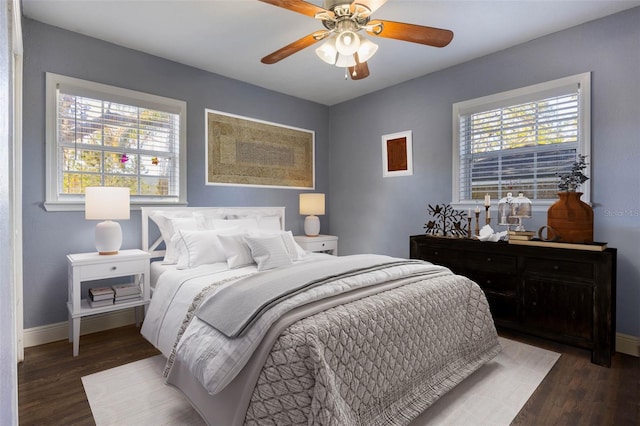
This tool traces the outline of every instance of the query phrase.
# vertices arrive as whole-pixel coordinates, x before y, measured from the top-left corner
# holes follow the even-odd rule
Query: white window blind
[[[48,74],[48,83],[53,111],[48,111],[52,125],[50,130],[51,146],[47,147],[51,155],[48,203],[81,201],[86,186],[122,186],[130,188],[132,203],[181,203],[184,197],[184,179],[181,175],[181,166],[184,162],[184,131],[186,107],[182,102],[70,78]]]
[[[557,198],[558,175],[569,171],[578,154],[587,155],[589,142],[588,119],[584,97],[588,97],[589,90],[585,90],[585,74],[454,105],[454,145],[458,145],[454,152],[454,203],[473,203],[482,200],[487,193],[495,200],[504,197],[509,192],[522,192],[532,200],[552,200]]]

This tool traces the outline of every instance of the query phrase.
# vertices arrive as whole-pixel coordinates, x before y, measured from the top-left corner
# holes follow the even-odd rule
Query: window
[[[47,72],[47,199],[45,203],[46,210],[82,210],[84,206],[84,189],[88,186],[122,186],[130,188],[132,204],[186,204],[186,102],[180,101],[63,76]]]
[[[558,174],[567,173],[579,154],[588,156],[590,151],[590,74],[586,73],[553,81],[454,104],[453,109],[453,174],[453,205],[473,204],[482,200],[487,193],[494,199],[500,199],[510,192],[515,193],[522,192],[537,205],[548,205],[557,199]],[[589,185],[585,184],[581,189],[584,193],[583,200],[589,201]]]

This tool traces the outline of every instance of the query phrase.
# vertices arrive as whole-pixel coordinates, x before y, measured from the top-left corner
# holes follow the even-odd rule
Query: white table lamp
[[[320,222],[317,215],[325,215],[325,194],[321,193],[302,193],[299,198],[299,211],[301,215],[307,215],[304,224],[304,231],[307,236],[318,236],[320,231]]]
[[[95,230],[95,242],[97,251],[102,255],[117,254],[122,244],[122,230],[120,224],[112,220],[130,219],[130,192],[129,188],[119,187],[87,187],[85,190],[85,219],[90,220],[104,220],[97,224]]]

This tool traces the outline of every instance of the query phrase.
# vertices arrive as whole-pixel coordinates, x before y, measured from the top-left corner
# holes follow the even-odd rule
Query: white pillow
[[[259,216],[258,219],[258,227],[260,230],[273,231],[279,231],[283,229],[281,225],[279,216]]]
[[[190,230],[198,229],[197,221],[188,213],[181,212],[179,213],[158,211],[149,216],[156,224],[158,227],[165,244],[165,254],[162,264],[175,264],[178,260],[179,254],[172,239],[176,232],[181,229]]]
[[[291,231],[282,231],[280,235],[284,242],[287,249],[290,254],[292,261],[301,260],[307,256],[307,252],[296,242]]]
[[[216,220],[224,219],[224,215],[220,213],[216,213],[217,209],[212,211],[197,211],[193,213],[193,216],[196,220],[200,229],[204,230],[209,229],[214,229],[214,226],[209,222]]]
[[[288,265],[292,263],[290,256],[280,235],[273,235],[269,236],[255,236],[257,237],[247,236],[244,238],[250,248],[253,259],[258,264],[258,271],[266,270]]]
[[[226,256],[218,238],[222,233],[237,232],[236,230],[230,229],[226,230],[180,230],[173,239],[179,250],[179,257],[177,263],[177,269],[184,269],[193,268],[205,264],[209,264],[226,261]]]
[[[276,231],[267,231],[261,230],[258,232],[251,232],[250,235],[251,236],[279,235],[282,239],[292,261],[301,260],[307,256],[307,252],[296,242],[291,231],[284,231],[280,230]]]
[[[258,221],[256,217],[248,217],[250,218],[234,219],[211,219],[207,221],[207,225],[208,225],[210,229],[216,229],[237,228],[243,230],[254,230],[258,229]]]
[[[247,234],[244,232],[227,235],[220,235],[219,239],[224,252],[226,256],[227,265],[230,269],[244,267],[253,264],[254,262],[250,249],[244,238]]]

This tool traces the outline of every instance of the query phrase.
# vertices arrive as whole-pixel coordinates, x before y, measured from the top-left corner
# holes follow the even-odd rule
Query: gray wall
[[[618,249],[618,298],[617,331],[639,337],[640,330],[640,167],[640,7],[629,11],[560,32],[335,106],[331,108],[331,135],[330,177],[331,232],[340,236],[340,254],[374,252],[406,257],[409,253],[409,235],[421,234],[428,218],[426,205],[451,202],[452,103],[589,71],[592,75],[592,175],[591,181],[595,239]],[[405,130],[413,130],[414,175],[409,177],[382,178],[381,135]],[[531,230],[546,223],[546,212],[536,214],[527,224]]]
[[[296,233],[302,233],[303,217],[298,214],[298,194],[304,191],[287,189],[266,189],[212,186],[205,186],[204,108],[208,108],[315,131],[316,155],[316,191],[328,193],[328,147],[329,111],[328,107],[281,94],[77,34],[31,20],[24,19],[24,181],[23,186],[24,257],[24,327],[28,328],[66,321],[67,275],[66,254],[94,251],[93,234],[95,222],[85,221],[83,212],[46,212],[43,207],[45,191],[45,71],[187,101],[188,203],[192,206],[286,206],[286,227]],[[129,221],[121,221],[124,237],[123,248],[140,248],[140,213],[134,210]],[[327,204],[327,215],[321,217],[321,228],[328,230],[331,207]]]

